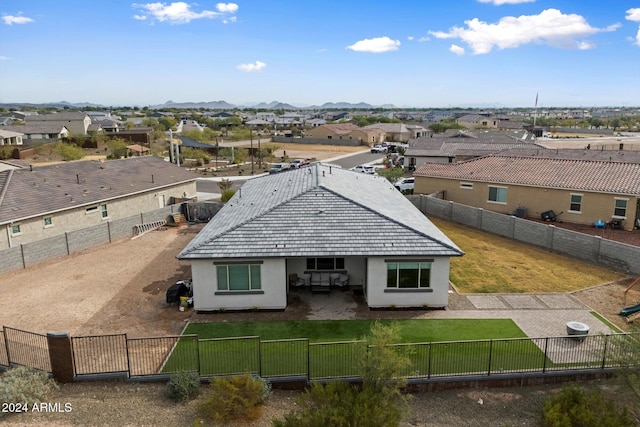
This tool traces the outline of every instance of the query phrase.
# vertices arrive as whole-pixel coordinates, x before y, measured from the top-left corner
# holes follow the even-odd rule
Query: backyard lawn
[[[263,340],[273,340],[303,338],[308,338],[312,342],[329,342],[358,340],[367,335],[375,320],[305,320],[299,321],[224,322],[204,323],[190,323],[184,333],[198,335],[200,339],[254,336],[258,336]],[[400,342],[407,343],[473,340],[527,337],[511,319],[483,319],[470,321],[466,319],[412,319],[406,320],[380,321],[386,323],[394,322],[400,326]]]
[[[300,375],[316,378],[331,378],[359,376],[359,360],[364,351],[376,351],[360,340],[368,334],[375,320],[336,320],[332,321],[280,321],[192,323],[185,329],[185,335],[164,367],[164,372],[174,372],[180,370],[198,370],[203,376],[236,374],[249,372],[269,377]],[[396,323],[401,327],[397,351],[403,352],[413,361],[407,375],[442,375],[510,369],[526,369],[542,366],[546,358],[537,346],[509,319],[414,319],[383,321]]]
[[[599,266],[556,254],[546,250],[495,235],[478,231],[461,225],[431,217],[432,222],[438,227],[465,252],[464,257],[451,258],[450,280],[461,293],[526,293],[569,292],[624,279],[625,275]]]

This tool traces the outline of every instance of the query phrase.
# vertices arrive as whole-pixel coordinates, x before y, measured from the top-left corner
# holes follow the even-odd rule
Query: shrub
[[[56,382],[49,378],[46,372],[27,367],[18,367],[9,370],[0,377],[0,401],[10,403],[25,403],[31,405],[34,403],[38,403],[52,390],[57,388]],[[0,412],[0,418],[4,413]]]
[[[224,204],[225,203],[232,198],[235,193],[235,190],[227,189],[228,190],[223,190],[221,194],[221,200]]]
[[[318,426],[347,427],[356,426],[361,427],[398,426],[406,410],[407,397],[401,394],[401,389],[406,383],[406,378],[403,374],[410,366],[410,359],[392,347],[393,342],[397,341],[399,334],[399,324],[385,325],[377,322],[372,325],[369,336],[365,337],[369,350],[361,355],[360,367],[364,385],[359,389],[345,382],[335,382],[324,385],[316,384],[302,396],[300,409],[287,414],[284,421],[274,420],[274,427],[313,427]]]
[[[404,407],[372,387],[366,386],[361,390],[346,382],[337,381],[324,385],[316,384],[302,396],[301,410],[292,412],[286,415],[284,421],[274,420],[272,424],[276,427],[313,427],[318,426],[349,427],[353,426],[364,427],[377,427],[382,426],[389,427],[398,426],[404,414]]]
[[[612,401],[606,397],[600,389],[596,388],[585,390],[576,386],[570,386],[565,388],[558,394],[551,397],[545,401],[541,424],[545,427],[570,427],[575,426],[592,427],[630,427],[635,426],[625,408],[618,410]]]
[[[245,375],[226,378],[217,378],[212,380],[208,394],[205,401],[199,406],[199,413],[206,419],[219,423],[225,423],[235,420],[251,421],[256,419],[260,416],[261,406],[271,394],[271,386],[263,379],[255,376]]]
[[[184,402],[198,394],[200,386],[200,375],[196,372],[191,372],[181,371],[171,375],[168,383],[167,384],[167,396],[171,399],[178,402]]]

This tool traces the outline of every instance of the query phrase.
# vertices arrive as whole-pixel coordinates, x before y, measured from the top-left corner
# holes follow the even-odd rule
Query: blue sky
[[[538,107],[640,106],[640,1],[550,0],[420,0],[395,2],[254,0],[231,2],[161,2],[42,0],[3,0],[0,4],[0,102],[92,102],[110,106],[143,106],[174,102],[223,100],[236,105],[280,100],[297,106],[320,105],[326,102],[364,102],[374,105],[392,104],[401,107],[433,107],[484,106],[533,107],[538,93]]]

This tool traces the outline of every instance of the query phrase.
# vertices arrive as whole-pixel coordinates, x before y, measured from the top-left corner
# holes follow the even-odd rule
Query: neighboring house
[[[4,130],[22,133],[23,135],[23,141],[38,140],[57,140],[69,137],[69,131],[65,126],[53,123],[46,123],[44,124],[29,124],[17,126],[5,126],[1,128]]]
[[[81,112],[59,112],[61,113],[56,113],[28,116],[25,119],[25,125],[53,125],[66,127],[70,133],[86,135],[89,127],[92,122],[90,117],[87,113]]]
[[[412,126],[411,128],[402,123],[376,123],[363,127],[363,129],[370,130],[380,130],[384,132],[386,136],[386,140],[389,142],[406,142],[413,138],[417,136],[422,136],[423,131],[426,135],[427,130],[421,127]]]
[[[0,145],[4,146],[9,145],[15,146],[16,145],[23,145],[23,138],[24,134],[20,132],[15,132],[0,128]]]
[[[499,119],[477,114],[469,114],[458,118],[456,122],[468,128],[498,128],[499,124]]]
[[[497,154],[453,164],[426,163],[415,172],[415,193],[424,194],[440,193],[447,200],[492,211],[508,214],[525,210],[526,216],[541,219],[543,212],[553,211],[562,221],[581,224],[593,224],[597,221],[620,220],[623,228],[630,230],[640,225],[640,163],[509,156]]]
[[[370,129],[361,128],[354,124],[350,123],[343,123],[339,124],[328,124],[322,125],[309,129],[304,133],[306,137],[323,139],[338,140],[348,140],[356,142],[359,144],[374,145],[385,141],[386,135],[384,131],[378,128]]]
[[[196,193],[195,182],[197,175],[153,156],[147,156],[107,161],[79,161],[29,168],[0,171],[0,230],[0,250],[72,231],[158,209],[172,203],[172,198],[194,197]]]
[[[446,307],[448,302],[450,257],[463,255],[462,251],[387,180],[378,176],[368,176],[316,162],[308,167],[249,180],[180,253],[176,258],[191,261],[195,309],[201,311],[219,310],[282,309],[286,307],[291,275],[305,279],[308,286],[314,274],[325,273],[327,286],[335,275],[348,275],[350,287],[361,288],[369,307]]]
[[[528,134],[524,130],[519,132],[489,131],[474,133],[468,131],[450,130],[443,134],[438,134],[431,137],[416,138],[409,141],[405,154],[405,164],[415,169],[426,163],[450,163],[468,160],[476,157],[480,157],[509,149],[531,147],[544,150],[545,148],[534,143],[535,140],[531,138],[532,134]]]

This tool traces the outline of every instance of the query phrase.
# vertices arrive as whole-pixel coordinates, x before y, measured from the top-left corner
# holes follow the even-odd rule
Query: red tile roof
[[[494,155],[451,164],[426,163],[416,170],[415,176],[421,177],[447,178],[451,179],[542,187],[589,191],[605,193],[626,194],[640,196],[640,164],[632,163],[524,157],[514,157]]]

